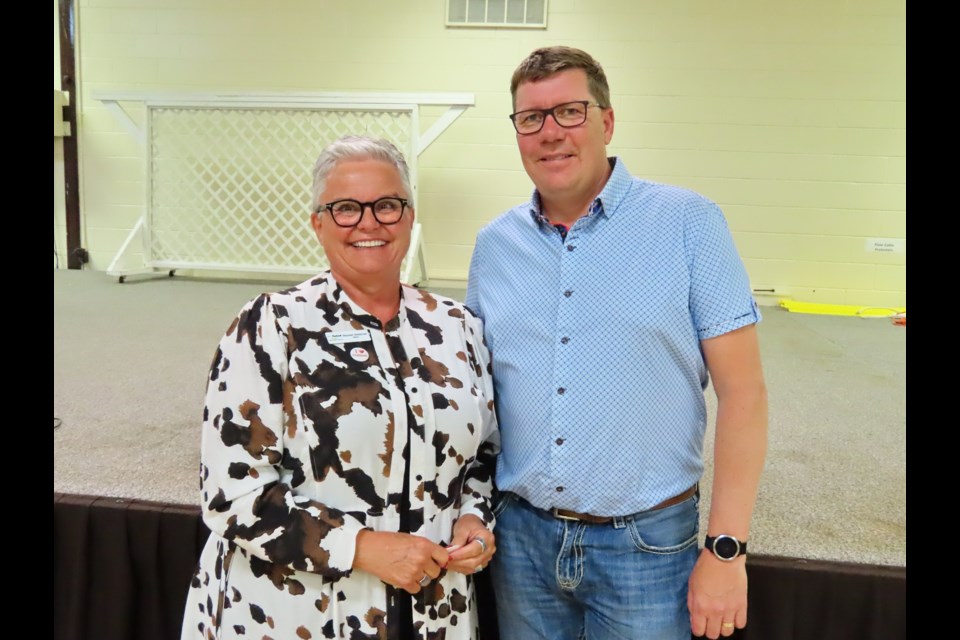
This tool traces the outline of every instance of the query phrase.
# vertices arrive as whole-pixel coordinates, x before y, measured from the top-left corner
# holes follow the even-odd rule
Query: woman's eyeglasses
[[[384,197],[371,202],[362,202],[352,199],[342,199],[330,202],[319,206],[317,211],[328,210],[337,225],[343,227],[354,227],[360,223],[365,209],[369,207],[376,221],[383,225],[391,225],[399,222],[408,203],[407,199],[392,197]]]

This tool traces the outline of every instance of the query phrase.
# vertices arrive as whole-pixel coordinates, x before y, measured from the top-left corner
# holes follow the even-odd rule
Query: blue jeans
[[[607,525],[557,519],[513,494],[504,493],[496,508],[496,553],[490,564],[491,578],[495,593],[500,637],[509,640],[690,640],[691,633],[687,603],[688,580],[698,556],[699,494],[671,507],[616,518]]]

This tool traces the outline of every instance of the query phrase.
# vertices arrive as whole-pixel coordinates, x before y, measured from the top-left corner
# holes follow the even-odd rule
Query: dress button
[[[556,442],[557,445],[562,445],[564,441],[564,439],[562,438],[557,438],[555,442]]]
[[[561,338],[561,342],[562,344],[566,344],[570,341],[569,337],[564,336],[566,337]]]
[[[567,251],[570,252],[574,251],[575,247],[575,245],[567,245]]]
[[[557,389],[558,394],[562,395],[565,393],[566,389],[562,387],[561,387]]]
[[[556,492],[561,492],[565,489],[561,486],[559,486],[555,488]]]
[[[563,295],[566,297],[570,297],[572,294],[573,293],[572,290],[566,290]]]

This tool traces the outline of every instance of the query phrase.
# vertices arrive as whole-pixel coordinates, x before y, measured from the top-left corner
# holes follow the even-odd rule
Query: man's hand
[[[743,628],[747,622],[747,576],[745,566],[746,556],[741,556],[730,562],[721,561],[708,550],[703,550],[694,568],[689,581],[688,600],[692,633],[697,636],[705,636],[713,640],[731,635],[735,629]]]

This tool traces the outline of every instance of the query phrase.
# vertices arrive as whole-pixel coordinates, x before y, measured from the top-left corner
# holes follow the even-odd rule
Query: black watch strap
[[[739,540],[733,536],[723,534],[716,536],[706,536],[704,546],[710,551],[719,559],[723,561],[732,561],[738,557],[746,554],[747,542]]]

